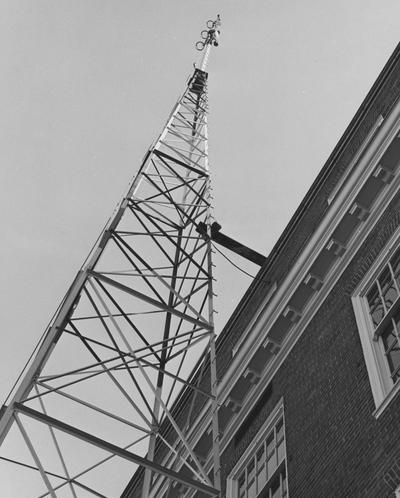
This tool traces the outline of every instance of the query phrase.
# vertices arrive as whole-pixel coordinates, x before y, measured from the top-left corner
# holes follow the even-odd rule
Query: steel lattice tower
[[[1,464],[22,470],[26,476],[27,496],[78,497],[85,496],[118,496],[111,488],[113,482],[120,483],[119,494],[135,473],[141,475],[141,497],[160,496],[176,488],[176,496],[191,496],[197,491],[208,496],[219,496],[220,483],[215,338],[213,319],[213,286],[210,233],[210,183],[207,143],[207,62],[211,47],[218,44],[220,21],[209,22],[199,48],[204,50],[201,66],[195,69],[182,96],[176,104],[161,134],[145,156],[138,172],[68,291],[7,405],[3,405],[0,422]],[[199,406],[203,410],[201,423],[212,428],[213,455],[207,466],[194,451],[192,418]],[[180,408],[182,400],[186,401],[184,414]],[[38,480],[43,491],[35,491]]]

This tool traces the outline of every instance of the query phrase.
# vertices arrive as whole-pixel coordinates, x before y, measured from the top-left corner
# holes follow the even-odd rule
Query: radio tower
[[[2,490],[5,481],[16,486],[7,496],[23,497],[118,497],[133,477],[140,483],[140,497],[219,496],[220,472],[217,410],[217,387],[213,314],[213,287],[211,250],[210,182],[207,141],[207,64],[211,49],[218,44],[220,22],[219,15],[216,21],[209,21],[196,47],[204,52],[200,67],[195,69],[156,142],[147,152],[137,173],[61,303],[22,376],[1,410],[0,430]],[[203,459],[195,450],[196,434],[206,427],[212,437],[212,454]],[[196,416],[202,427],[192,423]]]

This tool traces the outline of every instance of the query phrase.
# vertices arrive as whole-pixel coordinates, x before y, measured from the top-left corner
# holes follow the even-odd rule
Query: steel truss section
[[[141,497],[162,496],[160,488],[181,489],[176,497],[191,490],[200,491],[203,496],[219,496],[219,455],[213,307],[213,286],[210,239],[195,230],[200,221],[210,227],[210,183],[207,144],[207,72],[196,69],[156,143],[148,152],[126,195],[120,203],[94,249],[74,281],[9,404],[3,407],[0,423],[1,465],[17,480],[16,468],[23,471],[15,496],[44,497],[119,496],[134,474],[141,475]],[[196,406],[205,405],[211,399],[211,408],[207,414],[213,433],[213,466],[207,468],[196,453],[190,433],[190,423]],[[181,399],[186,396],[192,400],[185,414],[179,408]],[[202,366],[207,359],[209,366],[207,372]],[[26,483],[26,489],[21,491],[22,482]]]

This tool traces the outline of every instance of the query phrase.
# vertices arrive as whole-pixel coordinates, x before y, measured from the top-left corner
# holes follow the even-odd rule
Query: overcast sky
[[[0,395],[3,400],[90,248],[139,165],[146,150],[160,132],[198,57],[194,45],[206,21],[221,13],[222,23],[221,45],[212,55],[209,70],[209,149],[214,188],[215,215],[224,232],[264,254],[268,254],[398,42],[400,35],[400,5],[398,1],[339,0],[331,1],[311,0],[218,0],[0,0],[0,56],[2,71],[0,82],[0,130],[1,150],[0,189],[2,243],[0,247],[0,292],[1,306]],[[217,325],[219,331],[251,280],[218,258],[215,272],[218,280]],[[235,262],[255,275],[257,268],[235,258]]]

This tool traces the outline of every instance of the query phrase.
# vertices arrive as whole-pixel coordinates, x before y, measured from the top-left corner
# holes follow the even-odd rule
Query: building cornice
[[[291,236],[294,231],[301,223],[305,214],[325,184],[327,179],[335,169],[341,157],[359,132],[364,120],[373,107],[391,76],[400,60],[400,43],[399,43],[366,96],[318,175],[295,212],[268,256],[266,261],[247,290],[220,334],[217,346],[221,347],[224,342],[230,340],[231,331],[235,327],[238,320],[245,313],[246,309],[259,292],[263,292],[268,285],[268,274],[276,260],[290,241]],[[331,192],[326,194],[326,207],[328,208],[328,198]],[[342,178],[338,178],[336,184],[331,187],[332,191]],[[388,108],[383,117],[390,112]]]
[[[332,234],[349,209],[357,195],[375,170],[384,152],[400,129],[400,103],[398,103],[392,113],[381,126],[374,141],[361,159],[347,183],[341,190],[331,205],[331,209],[302,252],[273,297],[266,305],[260,306],[260,311],[248,324],[243,333],[247,339],[231,362],[220,384],[219,399],[223,402],[237,381],[243,374],[252,357],[268,336],[269,331],[299,285],[304,279],[317,256],[325,247]],[[276,357],[264,372],[259,382],[243,403],[244,407],[228,426],[223,438],[222,447],[226,445],[239,425],[248,415],[260,395],[285,360],[295,344],[353,257],[373,228],[381,215],[400,188],[400,172],[398,168],[396,177],[379,195],[368,218],[359,226],[349,242],[347,249],[331,268],[320,290],[313,296],[303,312],[299,321],[289,333]]]

